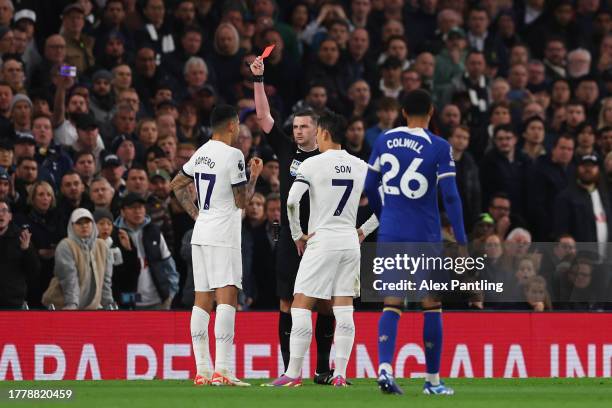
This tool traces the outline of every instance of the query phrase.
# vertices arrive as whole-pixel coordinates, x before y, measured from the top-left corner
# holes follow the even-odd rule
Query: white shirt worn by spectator
[[[232,188],[246,183],[245,162],[243,152],[218,140],[209,140],[196,151],[182,169],[183,174],[194,179],[198,201],[199,213],[195,223],[191,243],[197,245],[206,245],[241,249],[241,209],[236,206]]]
[[[54,142],[64,147],[69,147],[74,146],[78,139],[78,135],[76,127],[68,120],[64,120],[58,127],[54,129]],[[96,148],[100,151],[104,150],[104,144],[100,135],[98,135]]]

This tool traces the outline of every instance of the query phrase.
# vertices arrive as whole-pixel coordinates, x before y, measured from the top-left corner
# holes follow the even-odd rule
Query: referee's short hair
[[[315,111],[309,108],[308,108],[297,111],[294,115],[294,119],[296,117],[310,117],[316,127],[319,117]]]
[[[228,122],[230,120],[238,118],[238,113],[234,107],[230,105],[218,105],[212,110],[210,121],[212,129],[216,129]]]
[[[343,144],[347,127],[347,123],[346,119],[342,116],[330,111],[322,115],[319,119],[318,123],[318,127],[329,132],[331,136],[332,142],[339,144]]]
[[[402,108],[408,116],[424,116],[428,115],[431,109],[432,105],[432,98],[430,93],[425,90],[421,89],[416,89],[407,93],[402,102]]]

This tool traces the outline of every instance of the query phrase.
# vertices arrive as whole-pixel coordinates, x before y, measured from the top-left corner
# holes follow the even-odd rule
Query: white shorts
[[[307,248],[300,263],[295,283],[294,294],[301,293],[309,297],[320,299],[329,299],[333,296],[345,296],[358,297],[360,292],[359,288],[360,254],[360,248],[344,250],[321,250],[317,248]]]
[[[194,290],[200,292],[207,292],[212,291],[217,288],[228,286],[235,286],[242,290],[242,258],[240,249],[227,247],[192,244],[192,259],[194,282]]]

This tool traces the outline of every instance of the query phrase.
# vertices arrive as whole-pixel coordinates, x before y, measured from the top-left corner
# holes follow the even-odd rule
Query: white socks
[[[216,310],[215,328],[214,330],[216,342],[215,371],[224,374],[229,373],[231,366],[231,353],[234,340],[235,316],[236,310],[234,307],[227,304],[218,304]]]
[[[201,375],[207,378],[211,378],[213,374],[213,370],[210,357],[209,348],[208,328],[210,316],[206,311],[194,305],[192,312],[190,326],[193,350],[195,358],[197,370],[197,374]]]
[[[353,306],[333,306],[333,312],[336,322],[334,337],[335,349],[336,354],[335,359],[335,364],[334,377],[340,375],[346,379],[346,370],[354,341],[355,333],[355,327],[353,317]]]
[[[426,381],[430,382],[433,386],[436,386],[440,384],[440,378],[439,373],[432,374],[428,373],[426,373]]]
[[[312,312],[310,310],[297,308],[291,308],[292,323],[292,327],[290,339],[290,359],[286,374],[289,378],[297,378],[301,376],[303,360],[305,354],[311,342],[312,336],[312,323],[311,316]]]

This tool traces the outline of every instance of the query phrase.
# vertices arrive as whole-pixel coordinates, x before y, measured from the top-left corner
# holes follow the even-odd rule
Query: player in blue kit
[[[442,194],[445,209],[451,222],[461,253],[465,254],[466,235],[463,222],[461,202],[455,180],[455,167],[451,147],[447,141],[427,130],[433,111],[430,93],[419,89],[406,94],[402,107],[402,113],[407,123],[407,127],[400,127],[387,131],[376,140],[370,159],[371,167],[366,178],[365,189],[370,206],[380,220],[378,243],[407,242],[438,244],[442,242],[441,227],[437,197],[438,185]],[[424,313],[423,342],[425,346],[426,368],[426,379],[423,390],[425,394],[453,394],[453,390],[440,381],[439,372],[442,342],[441,302],[429,293],[421,302]],[[378,385],[384,393],[403,394],[402,390],[394,381],[392,367],[398,324],[404,299],[397,297],[385,297],[383,312],[379,320],[378,337],[379,370]]]

